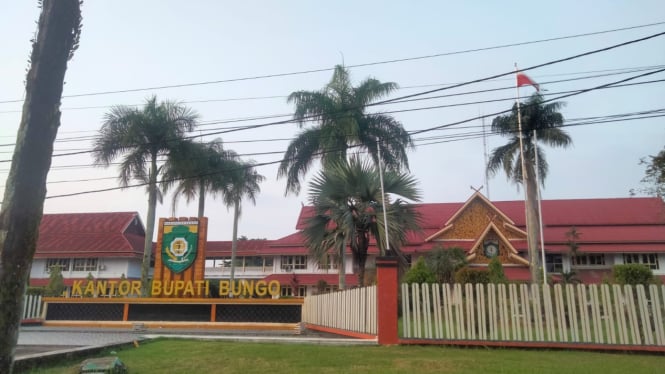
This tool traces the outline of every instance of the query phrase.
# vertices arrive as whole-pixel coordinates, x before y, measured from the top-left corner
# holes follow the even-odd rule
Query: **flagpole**
[[[378,162],[380,181],[381,193],[383,202],[382,203],[383,207],[384,227],[386,246],[385,250],[380,252],[382,256],[388,255],[384,252],[390,248],[389,241],[388,226],[387,213],[386,198],[384,190],[384,186],[382,166],[381,157],[381,149],[380,142],[377,138]]]
[[[539,222],[540,240],[541,260],[543,275],[543,284],[547,283],[546,257],[545,255],[544,240],[543,223],[542,216],[541,191],[540,189],[538,152],[537,139],[537,132],[534,128],[533,133],[533,137],[535,156],[536,166],[535,170],[536,174],[536,188],[537,194]]]
[[[519,136],[520,154],[523,186],[525,198],[524,197],[525,211],[525,224],[527,236],[527,248],[529,256],[529,261],[531,268],[530,273],[533,275],[537,273],[534,271],[536,255],[533,252],[534,248],[530,248],[529,231],[529,223],[528,206],[527,177],[523,143],[523,137],[521,121],[520,96],[519,89],[519,85],[517,81],[518,68],[515,62],[516,84],[516,102],[518,118],[518,128]],[[532,276],[532,282],[536,281],[535,277]]]

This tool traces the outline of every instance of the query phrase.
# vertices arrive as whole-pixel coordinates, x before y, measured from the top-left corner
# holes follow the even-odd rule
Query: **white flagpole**
[[[521,122],[520,97],[519,90],[519,86],[517,83],[517,78],[518,70],[517,65],[515,62],[516,82],[516,95],[517,93],[516,101],[518,116],[518,127],[519,137],[520,153],[522,176],[523,186],[525,197],[524,201],[525,203],[525,224],[527,236],[527,249],[529,254],[530,264],[533,268],[535,265],[533,261],[534,256],[532,252],[533,248],[529,248],[529,244],[528,215],[527,211],[528,209],[527,205],[528,201],[526,168],[524,155],[523,140],[523,136]],[[533,278],[532,282],[536,280]]]
[[[381,193],[383,202],[382,203],[383,207],[384,227],[385,236],[386,244],[386,250],[389,250],[390,247],[389,242],[388,226],[387,213],[386,198],[384,190],[384,186],[382,166],[381,155],[381,149],[380,142],[377,138],[378,162],[380,181]],[[381,255],[384,256],[386,255],[385,250],[381,250]]]
[[[547,284],[547,277],[546,260],[544,244],[543,222],[542,217],[542,210],[540,185],[538,153],[537,138],[537,132],[534,128],[533,133],[533,137],[535,156],[536,166],[535,170],[536,176],[536,186],[538,206],[539,222],[540,240],[541,260],[543,275],[543,284]]]

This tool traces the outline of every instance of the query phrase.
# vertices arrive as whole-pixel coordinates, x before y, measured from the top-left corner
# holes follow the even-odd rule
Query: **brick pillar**
[[[398,345],[398,257],[378,257],[376,260],[377,276],[378,328],[378,341],[379,345]]]

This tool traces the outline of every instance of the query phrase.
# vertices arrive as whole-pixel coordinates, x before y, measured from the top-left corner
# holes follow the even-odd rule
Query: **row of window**
[[[250,268],[266,270],[270,270],[273,266],[273,257],[249,256],[237,256],[235,260],[235,265],[236,269],[241,270]],[[280,269],[284,271],[303,270],[307,269],[307,256],[293,255],[288,255],[280,257]],[[206,259],[206,268],[231,268],[231,257],[221,257]],[[338,268],[337,256],[332,255],[328,255],[324,262],[318,263],[318,269],[328,269],[333,270]]]
[[[659,269],[658,253],[643,253],[641,254],[627,253],[623,255],[623,263],[628,264],[642,264],[647,266],[654,271]],[[571,257],[571,265],[574,267],[600,267],[606,265],[605,256],[604,254],[580,254]],[[548,272],[558,273],[563,271],[563,256],[560,254],[546,254],[546,267]]]
[[[45,266],[45,271],[49,272],[52,266],[59,266],[62,272],[75,271],[87,271],[89,272],[98,270],[98,262],[99,262],[97,258],[84,258],[70,259],[56,258],[47,259]]]

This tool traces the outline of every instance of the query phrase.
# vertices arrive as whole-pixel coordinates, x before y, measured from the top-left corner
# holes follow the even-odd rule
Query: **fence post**
[[[377,275],[377,291],[378,337],[378,341],[379,345],[393,345],[398,344],[398,261],[397,257],[377,257],[376,261]]]

